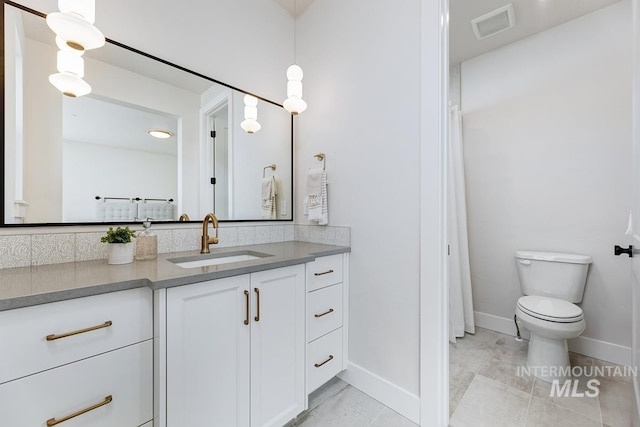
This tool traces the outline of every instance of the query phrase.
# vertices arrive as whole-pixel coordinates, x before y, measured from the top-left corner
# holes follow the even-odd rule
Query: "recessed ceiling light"
[[[147,131],[153,137],[161,139],[165,139],[169,138],[173,136],[173,133],[167,130],[157,129],[151,129]]]

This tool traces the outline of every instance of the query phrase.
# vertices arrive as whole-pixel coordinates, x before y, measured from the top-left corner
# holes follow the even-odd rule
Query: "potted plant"
[[[133,262],[135,247],[132,238],[136,238],[136,232],[132,230],[127,227],[118,227],[115,229],[111,226],[107,231],[106,235],[101,238],[101,243],[109,243],[108,248],[108,264],[125,264]]]

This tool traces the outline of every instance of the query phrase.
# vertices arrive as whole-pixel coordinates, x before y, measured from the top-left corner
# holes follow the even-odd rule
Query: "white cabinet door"
[[[249,380],[250,329],[248,305],[249,274],[167,289],[167,427],[194,426],[249,426]]]
[[[305,269],[303,265],[288,267],[264,271],[251,274],[252,314],[251,325],[251,427],[271,426],[279,427],[285,424],[305,409],[304,363],[305,355]]]

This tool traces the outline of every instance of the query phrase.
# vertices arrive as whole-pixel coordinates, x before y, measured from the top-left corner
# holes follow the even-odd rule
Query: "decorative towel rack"
[[[270,169],[269,168],[273,171],[277,170],[276,169],[276,164],[272,164],[263,168],[263,178],[265,178],[266,169]]]
[[[149,201],[160,201],[170,203],[174,201],[175,200],[171,198],[167,199],[145,198],[141,198],[137,197],[133,198],[117,197],[105,197],[95,196],[96,201],[97,200],[104,200],[105,202],[108,200],[127,200],[131,202],[138,201],[142,201],[143,203]]]
[[[326,170],[326,155],[323,153],[319,153],[313,156],[319,161],[322,161],[323,165],[323,170]]]

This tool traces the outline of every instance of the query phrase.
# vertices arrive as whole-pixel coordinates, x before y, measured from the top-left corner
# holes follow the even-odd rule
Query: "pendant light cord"
[[[294,59],[293,63],[296,64],[296,31],[297,11],[297,0],[294,0],[294,28],[293,41]]]

